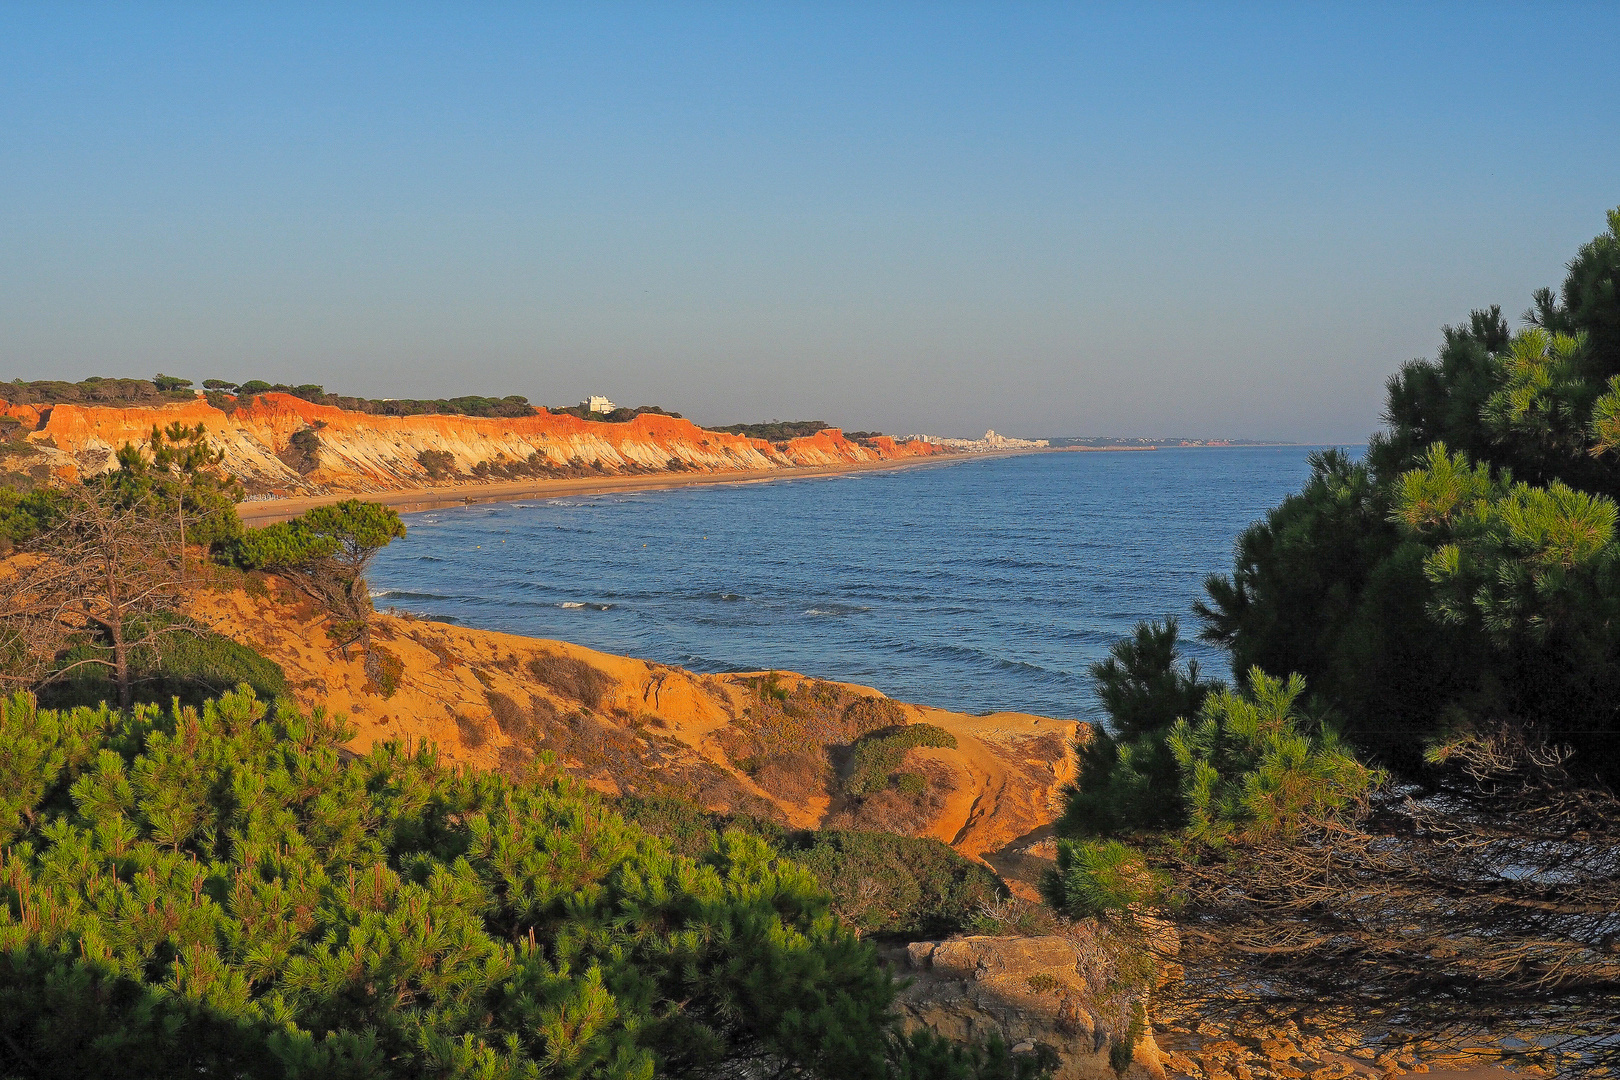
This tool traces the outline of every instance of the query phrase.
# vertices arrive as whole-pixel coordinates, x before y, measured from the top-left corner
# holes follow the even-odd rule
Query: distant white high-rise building
[[[594,395],[582,403],[591,413],[604,414],[611,413],[616,409],[616,405],[606,397]]]

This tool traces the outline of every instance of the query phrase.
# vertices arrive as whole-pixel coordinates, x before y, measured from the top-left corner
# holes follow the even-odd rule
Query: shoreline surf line
[[[432,488],[414,488],[268,499],[238,504],[237,511],[244,525],[260,526],[292,519],[312,508],[356,498],[389,506],[401,514],[483,503],[677,488],[681,487],[753,483],[854,473],[938,466],[1025,454],[1055,452],[1049,449],[1012,449],[1001,451],[951,454],[907,460],[894,459],[821,466],[808,466],[709,473],[678,473],[530,480],[480,485],[460,485]]]

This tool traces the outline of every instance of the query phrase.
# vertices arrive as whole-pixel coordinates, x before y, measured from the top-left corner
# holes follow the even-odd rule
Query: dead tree
[[[155,649],[164,636],[187,629],[169,618],[181,604],[180,549],[175,521],[148,495],[131,498],[110,498],[104,490],[79,486],[66,491],[63,512],[52,527],[29,543],[27,554],[11,561],[8,575],[0,580],[0,649],[7,661],[4,678],[14,686],[27,686],[64,679],[85,666],[107,667],[117,688],[120,707],[131,705],[134,680],[133,659],[140,650]],[[65,661],[63,654],[75,644],[90,644],[87,654]]]

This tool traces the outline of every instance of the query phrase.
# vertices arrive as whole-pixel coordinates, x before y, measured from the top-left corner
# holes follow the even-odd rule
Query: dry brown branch
[[[1383,791],[1351,828],[1316,828],[1289,842],[1212,853],[1160,852],[1185,899],[1182,998],[1200,1011],[1237,1017],[1297,1019],[1331,1009],[1347,1012],[1396,1041],[1416,1037],[1461,1045],[1486,1040],[1574,1074],[1620,1069],[1620,885],[1620,802],[1611,791],[1568,775],[1569,755],[1508,729],[1446,748],[1432,788]]]
[[[12,560],[0,585],[0,647],[5,659],[1,676],[11,686],[27,686],[67,677],[80,668],[90,665],[108,667],[118,688],[120,706],[130,705],[133,685],[132,653],[155,646],[163,635],[185,630],[185,626],[154,618],[174,611],[180,602],[180,547],[177,527],[146,498],[114,499],[95,489],[76,487],[65,490],[65,504],[60,521],[30,544],[30,554]],[[93,645],[88,654],[63,663],[63,652],[77,642]]]

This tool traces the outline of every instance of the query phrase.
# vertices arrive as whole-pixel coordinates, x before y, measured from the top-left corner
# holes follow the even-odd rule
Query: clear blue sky
[[[1004,4],[157,5],[9,4],[0,9],[0,377],[174,374],[305,383],[380,397],[513,392],[556,405],[604,392],[624,404],[658,403],[706,422],[808,417],[894,432],[1054,434],[1207,434],[1316,441],[1359,440],[1376,426],[1384,378],[1406,359],[1435,351],[1440,326],[1494,301],[1516,316],[1620,201],[1620,5]]]

